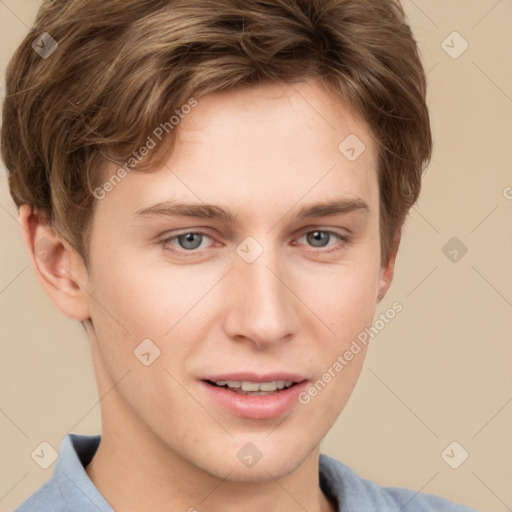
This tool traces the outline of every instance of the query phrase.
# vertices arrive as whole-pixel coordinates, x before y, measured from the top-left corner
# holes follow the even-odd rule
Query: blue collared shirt
[[[112,508],[96,488],[84,469],[94,456],[100,441],[100,435],[82,435],[70,433],[63,438],[55,468],[51,479],[30,496],[15,512],[113,512]],[[442,498],[429,494],[423,494],[407,489],[392,487],[381,487],[371,481],[360,478],[354,471],[339,461],[324,454],[320,454],[319,465],[319,480],[323,493],[338,500],[338,512],[478,512],[474,509],[453,503]]]

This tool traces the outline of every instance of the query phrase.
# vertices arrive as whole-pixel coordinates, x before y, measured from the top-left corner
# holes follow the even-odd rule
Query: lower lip
[[[308,384],[307,380],[275,393],[266,395],[244,395],[219,387],[210,384],[205,381],[200,381],[203,387],[210,397],[226,409],[233,414],[247,418],[254,419],[270,419],[278,417],[293,407],[298,401],[298,396]]]

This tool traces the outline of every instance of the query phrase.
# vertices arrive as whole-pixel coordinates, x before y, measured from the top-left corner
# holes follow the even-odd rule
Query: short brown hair
[[[135,150],[143,146],[154,129],[193,97],[246,85],[256,85],[268,81],[292,81],[315,78],[324,80],[364,121],[379,145],[378,172],[380,195],[381,260],[387,263],[394,231],[401,226],[420,192],[422,171],[431,158],[432,142],[426,99],[426,78],[417,46],[399,0],[45,0],[31,29],[13,56],[7,70],[1,141],[2,154],[9,176],[10,192],[18,208],[22,203],[46,212],[49,220],[87,262],[87,252],[95,201],[94,190],[100,185],[106,161],[126,162]],[[159,144],[136,170],[149,170],[162,163],[171,155],[176,130],[167,130],[164,144]],[[35,39],[46,31],[59,46],[43,59],[32,46]]]

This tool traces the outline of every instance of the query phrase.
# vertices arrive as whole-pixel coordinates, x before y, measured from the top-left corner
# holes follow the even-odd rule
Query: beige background
[[[404,0],[404,5],[421,49],[429,81],[429,99],[435,144],[433,160],[425,176],[421,199],[407,221],[399,255],[394,283],[376,313],[383,312],[396,300],[402,303],[405,309],[374,338],[359,384],[345,410],[322,444],[322,451],[345,462],[359,474],[382,485],[400,486],[440,495],[481,510],[501,512],[512,509],[512,268],[512,158],[512,2],[508,0]],[[0,182],[1,269],[0,278],[1,351],[0,356],[0,510],[10,511],[50,477],[54,465],[44,471],[29,456],[43,440],[57,449],[66,432],[97,433],[100,429],[99,405],[87,343],[82,327],[60,314],[40,288],[23,247],[15,207],[7,192],[5,174],[2,168]],[[32,23],[39,2],[34,0],[0,0],[0,88],[6,63]],[[469,452],[469,457],[457,470],[449,467],[440,454],[454,440]],[[455,30],[470,44],[467,50],[455,60],[440,45]],[[469,249],[455,264],[446,257],[441,248],[455,236]],[[452,52],[461,48],[460,40],[454,39]]]

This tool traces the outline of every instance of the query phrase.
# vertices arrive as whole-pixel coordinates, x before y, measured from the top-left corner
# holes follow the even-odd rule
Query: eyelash
[[[315,229],[309,229],[305,231],[302,231],[298,237],[299,239],[308,234],[316,232],[328,233],[328,234],[333,235],[339,239],[342,243],[341,248],[338,243],[334,245],[333,248],[327,250],[323,250],[323,247],[312,247],[314,253],[318,253],[319,252],[325,254],[331,253],[343,249],[344,246],[352,241],[351,237],[331,230]],[[166,238],[161,241],[162,248],[167,251],[188,257],[192,257],[201,253],[201,249],[193,249],[189,250],[181,249],[177,250],[166,247],[167,244],[181,236],[191,234],[200,235],[212,239],[212,238],[209,234],[202,231],[186,231]]]

